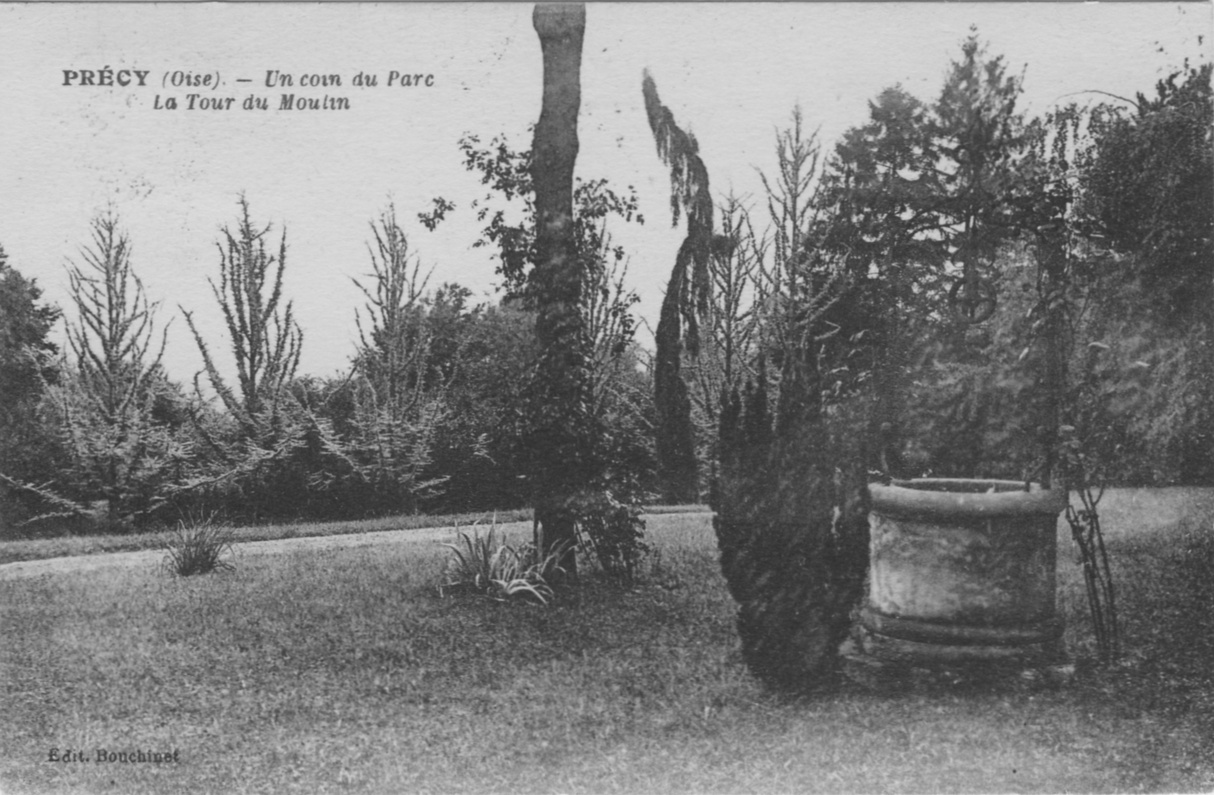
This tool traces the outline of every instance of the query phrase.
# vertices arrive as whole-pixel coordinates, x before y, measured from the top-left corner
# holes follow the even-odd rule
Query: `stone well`
[[[871,486],[869,587],[849,657],[864,670],[883,669],[1018,670],[1031,678],[1034,670],[1056,670],[1067,662],[1062,642],[1063,627],[1055,608],[1057,518],[1067,505],[1067,493],[1009,480],[918,479]]]

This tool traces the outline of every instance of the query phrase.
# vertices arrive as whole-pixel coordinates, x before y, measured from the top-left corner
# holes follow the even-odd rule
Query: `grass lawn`
[[[233,528],[234,542],[242,542],[330,536],[451,526],[457,522],[461,525],[488,524],[495,520],[501,523],[531,521],[532,513],[529,508],[496,512],[438,516],[419,515],[387,517],[363,520],[259,525]],[[0,530],[0,564],[20,561],[162,548],[173,534],[172,529],[155,532],[107,535],[102,534],[68,535],[45,534],[40,537],[13,537],[15,530]],[[647,515],[708,511],[707,507],[700,505],[655,505],[644,508]]]
[[[1059,690],[919,692],[878,696],[854,686],[800,700],[764,694],[742,666],[733,625],[734,608],[719,573],[709,514],[650,516],[650,539],[661,555],[642,581],[631,589],[591,579],[547,608],[464,596],[440,598],[434,586],[445,550],[432,540],[365,548],[239,556],[233,573],[173,580],[150,565],[0,581],[3,688],[0,708],[0,789],[3,793],[601,791],[652,792],[1210,792],[1214,784],[1214,491],[1113,492],[1102,503],[1124,622],[1126,659],[1109,670],[1081,664],[1090,651],[1082,584],[1067,537],[1061,536],[1059,604],[1068,620],[1068,642],[1081,663],[1074,683]],[[96,763],[97,749],[179,751],[176,763]],[[91,761],[49,762],[51,748],[81,750]]]
[[[356,521],[304,522],[284,524],[269,524],[232,528],[233,541],[242,542],[328,536],[449,526],[456,521],[463,525],[491,522],[495,516],[502,522],[529,521],[532,515],[530,509],[439,517],[422,515],[386,517]],[[0,542],[0,564],[20,561],[162,548],[173,535],[172,528],[161,531],[123,534],[47,535],[40,537],[17,538]]]

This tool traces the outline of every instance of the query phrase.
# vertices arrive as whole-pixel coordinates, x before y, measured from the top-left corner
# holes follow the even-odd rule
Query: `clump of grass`
[[[232,554],[233,533],[226,525],[215,523],[213,515],[200,520],[192,518],[179,521],[178,526],[165,545],[166,551],[165,566],[168,571],[178,576],[189,576],[234,569],[234,565],[224,558]]]
[[[444,544],[452,552],[445,565],[443,583],[438,590],[471,591],[484,594],[499,601],[519,597],[548,604],[555,594],[544,578],[544,572],[559,570],[560,550],[542,559],[533,544],[525,543],[516,548],[497,535],[496,521],[483,538],[477,530],[471,535],[457,528],[457,542]]]

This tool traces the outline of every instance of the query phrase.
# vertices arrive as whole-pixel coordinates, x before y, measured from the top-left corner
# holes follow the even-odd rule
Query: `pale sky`
[[[217,277],[219,229],[236,221],[238,194],[246,193],[256,221],[287,228],[288,262],[285,286],[305,334],[301,374],[332,375],[348,366],[356,338],[354,315],[360,296],[350,279],[369,272],[368,225],[392,200],[424,264],[434,266],[433,283],[457,280],[488,301],[496,278],[486,249],[471,248],[477,229],[469,203],[484,190],[464,169],[456,143],[463,133],[506,134],[519,149],[530,145],[527,127],[538,117],[542,69],[529,4],[362,4],[0,4],[0,118],[0,239],[13,266],[42,285],[47,300],[68,308],[66,263],[88,239],[90,218],[109,205],[116,210],[134,245],[133,265],[171,326],[166,363],[173,378],[189,380],[202,364],[177,306],[193,311],[227,371],[221,318],[205,280]],[[670,228],[668,178],[655,152],[641,97],[641,69],[650,68],[664,102],[698,138],[714,191],[759,197],[757,170],[774,167],[774,136],[797,103],[828,146],[847,128],[866,122],[868,101],[896,82],[924,100],[933,100],[972,23],[1015,73],[1026,67],[1022,107],[1036,114],[1059,102],[1099,99],[1067,94],[1094,89],[1132,97],[1189,59],[1209,61],[1213,7],[1209,3],[963,3],[593,4],[588,5],[577,174],[637,188],[646,225],[614,230],[631,251],[631,283],[642,296],[641,315],[653,323],[683,230]],[[265,87],[268,72],[341,75],[342,87],[285,89],[300,96],[349,98],[346,111],[277,111],[283,89]],[[104,69],[149,71],[146,87],[64,86],[64,70]],[[415,221],[436,195],[457,203],[455,214],[433,234]],[[154,108],[190,93],[235,100],[230,111]],[[165,82],[174,71],[219,75],[218,90],[175,88]],[[384,85],[390,71],[434,74],[433,87],[403,88]],[[269,98],[269,112],[239,109],[249,94]],[[380,77],[376,89],[351,85],[359,71]]]

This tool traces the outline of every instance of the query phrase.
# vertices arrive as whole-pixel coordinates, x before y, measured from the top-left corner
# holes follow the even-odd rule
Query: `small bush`
[[[218,570],[231,570],[235,567],[223,557],[233,551],[231,530],[224,525],[215,524],[212,516],[202,520],[179,521],[177,529],[167,543],[165,565],[170,572],[179,576],[205,574]]]
[[[546,559],[541,559],[534,545],[527,543],[515,548],[496,535],[496,521],[484,538],[476,531],[471,535],[457,529],[458,542],[445,544],[453,553],[447,562],[440,594],[446,589],[456,591],[465,590],[481,593],[500,601],[521,597],[548,604],[555,594],[542,575],[544,571],[560,570],[559,561],[563,550],[554,550]]]
[[[651,550],[644,540],[645,523],[640,505],[619,499],[610,491],[587,490],[579,493],[567,501],[566,507],[573,512],[579,545],[598,562],[604,572],[612,576],[632,581],[643,556]]]

